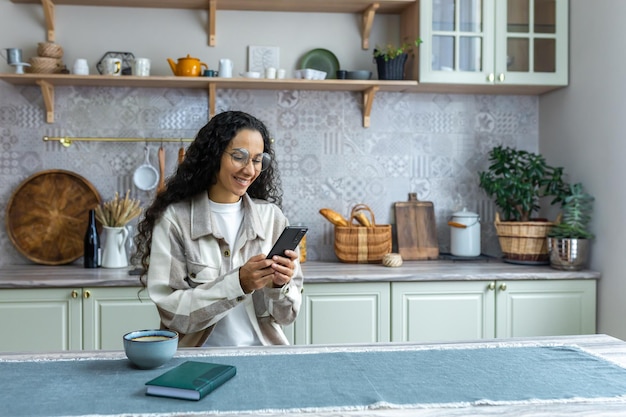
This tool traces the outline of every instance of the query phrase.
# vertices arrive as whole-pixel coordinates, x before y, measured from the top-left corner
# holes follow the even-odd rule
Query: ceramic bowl
[[[348,71],[347,74],[347,79],[360,80],[367,80],[371,79],[372,75],[372,71],[362,70],[358,70],[354,71]]]
[[[139,330],[126,333],[123,337],[123,344],[126,355],[131,362],[140,369],[150,369],[160,367],[171,359],[177,350],[179,337],[177,332],[169,330]]]
[[[241,76],[245,78],[259,78],[261,77],[261,73],[256,71],[250,71],[242,73],[241,72]]]

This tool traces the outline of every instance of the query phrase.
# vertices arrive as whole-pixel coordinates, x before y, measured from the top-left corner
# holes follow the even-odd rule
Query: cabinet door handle
[[[495,78],[494,74],[492,73],[490,73],[487,77],[487,81],[489,82],[493,82]]]
[[[78,291],[76,290],[72,290],[71,293],[71,298],[76,299],[78,296]]]
[[[83,297],[86,299],[90,298],[91,294],[89,290],[86,290],[85,292],[84,290]]]
[[[504,73],[500,73],[498,77],[498,79],[500,82],[504,82],[505,80],[505,75]]]
[[[505,283],[501,283],[499,289],[502,291],[506,291],[507,288],[507,284]]]
[[[496,285],[495,282],[491,282],[491,284],[490,282],[487,288],[491,291],[495,290]]]

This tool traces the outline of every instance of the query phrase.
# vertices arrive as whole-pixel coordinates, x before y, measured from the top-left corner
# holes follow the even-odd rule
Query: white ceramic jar
[[[481,234],[480,219],[478,214],[463,208],[463,210],[453,213],[451,218],[448,223],[451,230],[451,254],[455,256],[475,257],[481,255]]]

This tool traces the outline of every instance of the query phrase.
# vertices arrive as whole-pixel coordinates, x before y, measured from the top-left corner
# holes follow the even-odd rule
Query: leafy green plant
[[[374,58],[382,57],[386,61],[397,58],[397,57],[409,52],[413,46],[418,47],[422,42],[421,38],[417,38],[411,43],[405,42],[398,46],[392,44],[388,44],[383,47],[376,46],[373,53]]]
[[[569,193],[565,198],[562,204],[562,215],[561,222],[552,227],[548,235],[549,237],[564,238],[590,239],[594,237],[587,229],[591,219],[594,197],[585,192],[581,183],[571,184],[569,189]]]
[[[551,204],[561,203],[568,193],[569,186],[563,179],[563,168],[549,166],[544,157],[539,154],[507,147],[500,146],[493,147],[489,154],[490,164],[487,171],[479,172],[480,185],[502,211],[505,221],[531,221],[531,215],[539,209],[539,199],[543,197],[553,197]]]

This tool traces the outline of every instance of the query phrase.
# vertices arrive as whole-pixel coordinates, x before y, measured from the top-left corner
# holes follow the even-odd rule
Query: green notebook
[[[146,395],[160,396],[192,400],[199,400],[232,378],[236,373],[236,366],[194,361],[187,361],[151,380],[146,383],[147,388]]]

